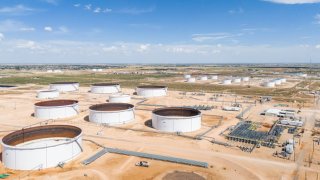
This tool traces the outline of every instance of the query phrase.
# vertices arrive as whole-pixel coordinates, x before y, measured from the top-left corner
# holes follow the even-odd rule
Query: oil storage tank
[[[120,84],[116,83],[99,83],[91,85],[91,93],[103,94],[107,94],[118,93],[121,91]]]
[[[138,86],[136,89],[136,91],[137,95],[142,96],[146,98],[155,97],[166,96],[167,94],[167,86],[157,86],[150,85],[146,86]]]
[[[128,94],[112,94],[114,95],[110,95],[109,98],[109,102],[112,103],[129,103],[131,100],[131,96]]]
[[[242,77],[242,81],[247,82],[251,79],[248,77]]]
[[[225,85],[230,85],[232,83],[231,79],[226,79],[222,81],[222,84]]]
[[[96,123],[113,125],[116,124],[124,124],[134,120],[135,116],[134,109],[134,105],[125,103],[103,103],[105,104],[100,104],[94,105],[89,107],[90,111],[89,117],[89,121],[92,122]]]
[[[60,94],[58,90],[56,89],[50,89],[52,90],[48,89],[50,90],[43,90],[37,91],[37,98],[42,99],[53,99],[59,97],[59,93]]]
[[[189,83],[191,83],[196,82],[196,78],[188,78],[187,81]]]
[[[152,125],[155,129],[166,132],[189,132],[197,130],[201,128],[201,112],[198,110],[190,108],[174,107],[170,107],[166,108],[162,108],[156,109],[152,112]]]
[[[44,101],[36,103],[35,102],[34,109],[35,107],[34,115],[36,118],[43,119],[54,119],[65,118],[74,116],[78,114],[78,101],[74,100],[51,100],[49,101]]]
[[[2,146],[2,162],[6,168],[17,170],[34,170],[55,167],[66,162],[70,161],[75,158],[83,151],[82,146],[82,130],[78,127],[66,125],[48,125],[46,126],[40,126],[28,128],[16,131],[11,133],[4,136],[1,142]]]
[[[271,81],[267,82],[263,85],[266,87],[270,87],[269,88],[275,87],[275,82]]]
[[[75,91],[79,90],[79,83],[77,82],[54,82],[49,85],[49,89],[56,89],[60,92],[68,92]]]
[[[208,77],[206,76],[201,76],[199,79],[199,80],[204,81],[208,80]]]
[[[185,73],[184,78],[187,79],[191,78],[191,75],[190,74],[186,74]]]

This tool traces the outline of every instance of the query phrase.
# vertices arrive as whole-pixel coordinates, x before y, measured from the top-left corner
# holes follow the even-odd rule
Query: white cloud
[[[6,19],[8,20],[0,21],[0,31],[3,32],[8,32],[25,31],[32,31],[36,30],[32,27],[30,27],[19,21],[12,20],[10,19]]]
[[[316,49],[320,49],[320,44],[319,44],[315,46]]]
[[[41,0],[44,2],[55,5],[58,5],[58,1],[60,0]]]
[[[146,13],[150,13],[154,11],[155,9],[153,7],[149,7],[149,8],[142,9],[134,8],[125,8],[115,12],[119,13],[128,14],[134,15],[137,15]]]
[[[1,7],[0,10],[0,14],[7,15],[21,15],[28,14],[32,12],[37,11],[35,9],[27,7],[23,5],[20,4],[15,6],[9,7]]]
[[[103,13],[108,13],[112,12],[112,9],[108,8],[105,8],[103,11]]]
[[[35,31],[35,28],[31,27],[24,27],[20,28],[20,31],[27,31],[25,32]]]
[[[138,47],[137,51],[140,52],[145,52],[149,49],[150,45],[151,44],[142,44]]]
[[[316,14],[314,17],[315,21],[316,24],[320,24],[320,14]]]
[[[44,27],[44,31],[51,32],[53,31],[53,28],[49,26],[45,26],[47,27]]]
[[[68,28],[64,26],[61,26],[57,29],[59,29],[58,33],[68,33],[69,31],[69,29]]]
[[[244,13],[244,12],[243,8],[239,7],[240,8],[229,10],[228,13],[231,14],[240,14]]]
[[[102,51],[109,52],[114,52],[118,50],[118,47],[114,46],[109,46],[111,47],[105,47],[101,48],[104,50]]]
[[[4,34],[0,33],[0,40],[1,42],[4,38]]]
[[[91,10],[92,9],[92,5],[90,4],[86,4],[88,5],[84,5],[84,9],[87,10]]]
[[[93,12],[95,13],[99,13],[103,10],[99,7],[98,7],[96,8],[95,8]]]
[[[320,3],[320,0],[262,0],[265,1],[274,3],[283,4],[307,4],[316,3]]]
[[[80,4],[75,4],[72,6],[76,7],[80,7],[82,5]]]
[[[196,41],[196,42],[213,41],[221,40],[226,39],[233,40],[230,38],[233,38],[237,36],[239,36],[242,34],[235,35],[227,33],[208,33],[206,34],[193,34],[192,36],[192,40]]]
[[[27,49],[35,50],[38,49],[42,49],[41,46],[34,41],[26,40],[28,41],[21,41],[16,44],[17,49],[18,48]]]

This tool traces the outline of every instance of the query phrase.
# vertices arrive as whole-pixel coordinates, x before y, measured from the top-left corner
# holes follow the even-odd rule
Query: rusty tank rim
[[[45,126],[40,126],[23,129],[10,133],[3,137],[2,141],[1,141],[3,146],[12,147],[12,148],[21,149],[32,149],[43,148],[43,146],[36,147],[30,148],[24,148],[23,146],[19,147],[17,145],[36,140],[40,140],[43,139],[43,140],[51,138],[63,138],[78,139],[81,135],[83,130],[78,127],[69,125],[47,125]],[[57,146],[65,143],[67,142],[64,142],[60,144],[51,145],[53,146]],[[50,147],[52,146],[48,146],[46,147]]]
[[[134,105],[127,103],[104,103],[102,104],[98,104],[90,106],[89,108],[91,111],[102,112],[117,112],[131,110],[134,108]]]
[[[152,113],[158,116],[161,116],[171,118],[169,117],[176,118],[180,118],[192,117],[201,116],[201,111],[192,108],[178,107],[167,107],[165,108],[159,108],[152,111]]]
[[[59,99],[61,100],[56,100],[42,101],[34,104],[35,106],[40,107],[51,107],[64,106],[68,106],[76,104],[78,104],[78,101],[77,100],[73,100]]]

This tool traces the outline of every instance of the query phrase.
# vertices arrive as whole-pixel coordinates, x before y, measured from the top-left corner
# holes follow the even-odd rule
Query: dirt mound
[[[189,180],[205,180],[205,178],[193,172],[185,172],[179,171],[175,171],[173,172],[168,174],[163,177],[163,180],[182,180],[180,179]]]

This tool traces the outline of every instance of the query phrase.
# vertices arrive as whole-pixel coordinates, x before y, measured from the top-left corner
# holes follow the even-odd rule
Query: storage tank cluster
[[[77,82],[54,82],[56,83],[52,83],[49,85],[49,89],[53,90],[55,89],[59,91],[60,92],[66,92],[77,91],[79,88],[79,83]]]
[[[214,80],[218,80],[218,75],[212,75],[211,74],[210,79]]]
[[[232,80],[234,83],[241,83],[241,78],[237,78],[239,77],[235,78]]]
[[[92,122],[96,123],[112,125],[117,124],[124,124],[134,120],[135,116],[134,111],[134,105],[125,103],[103,103],[105,104],[100,104],[94,105],[89,107],[90,112],[89,115],[89,121]]]
[[[34,111],[34,115],[36,118],[43,119],[57,119],[70,117],[74,116],[78,114],[78,101],[74,100],[51,100],[49,101],[44,101],[36,103],[34,105],[35,110]]]
[[[92,83],[91,88],[90,92],[92,93],[103,94],[108,94],[117,93],[121,92],[120,84],[116,83],[96,83],[98,84],[93,84]]]
[[[142,96],[146,98],[155,97],[166,96],[167,94],[167,86],[160,86],[149,85],[145,86],[137,86],[136,91],[136,92],[138,96]]]
[[[264,83],[264,86],[267,87],[273,87],[281,85],[282,83],[286,83],[286,79],[284,78],[276,78],[278,79],[274,79]]]
[[[192,83],[196,82],[196,78],[190,77],[192,78],[188,78],[187,81],[188,83]]]
[[[208,79],[208,77],[206,76],[201,76],[200,75],[199,80],[203,81],[207,81]]]
[[[242,79],[241,77],[242,81],[247,82],[251,79],[248,77],[242,77]]]
[[[152,111],[152,125],[155,129],[166,132],[189,132],[197,130],[201,128],[201,112],[198,110],[191,108],[170,107],[168,108],[162,108],[156,109]]]
[[[61,163],[65,163],[75,158],[83,151],[82,146],[82,130],[78,127],[67,125],[45,125],[47,126],[42,126],[27,128],[10,133],[3,137],[1,142],[2,146],[2,162],[6,168],[17,170],[35,170],[56,167]]]

